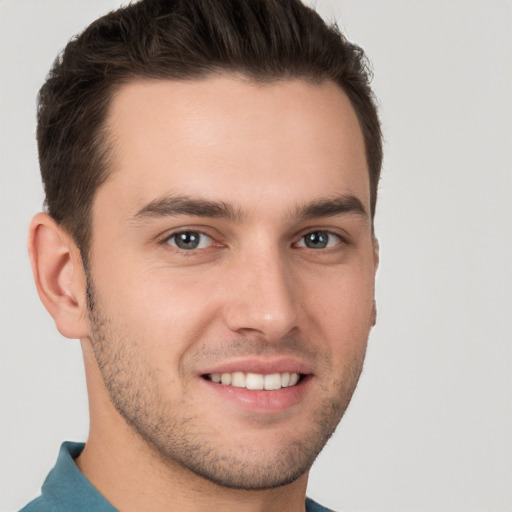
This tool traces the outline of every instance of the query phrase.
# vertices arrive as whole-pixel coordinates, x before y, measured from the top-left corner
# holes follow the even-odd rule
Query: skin
[[[368,337],[374,318],[374,278],[379,256],[369,213],[369,181],[362,135],[354,111],[344,93],[333,83],[312,84],[296,79],[257,86],[238,76],[218,76],[196,81],[139,81],[122,87],[115,95],[107,123],[113,150],[111,175],[94,196],[88,277],[72,239],[44,213],[33,220],[29,245],[39,293],[63,335],[82,340],[90,403],[91,424],[89,440],[76,464],[103,495],[119,510],[198,510],[303,511],[308,469],[339,422],[352,396],[362,367]],[[289,390],[248,392],[211,383],[204,376],[216,371],[255,368],[261,373],[279,372],[291,365],[305,375],[296,392]],[[178,247],[180,231],[200,238],[198,248]],[[306,244],[310,234],[328,244]]]

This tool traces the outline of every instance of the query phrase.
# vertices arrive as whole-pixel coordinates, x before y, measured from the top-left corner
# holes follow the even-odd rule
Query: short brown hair
[[[40,166],[46,197],[45,203],[50,215],[71,233],[86,260],[90,238],[90,215],[95,192],[108,176],[108,137],[105,131],[105,121],[113,94],[120,85],[141,78],[187,80],[222,72],[241,73],[258,83],[291,78],[301,78],[312,82],[334,81],[345,91],[355,109],[364,137],[370,180],[371,213],[373,219],[382,159],[382,136],[374,97],[370,87],[370,72],[364,52],[341,34],[336,25],[328,26],[317,13],[297,0],[142,0],[112,12],[97,20],[71,41],[56,59],[38,98],[38,125],[37,132]]]

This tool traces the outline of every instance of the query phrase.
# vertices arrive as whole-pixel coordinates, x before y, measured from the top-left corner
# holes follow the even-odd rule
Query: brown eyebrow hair
[[[356,214],[368,218],[369,215],[367,210],[360,199],[353,195],[348,194],[331,198],[322,199],[313,201],[303,206],[298,206],[296,213],[297,217],[307,219],[317,217],[335,216],[342,214]]]
[[[245,216],[241,209],[223,201],[214,201],[186,196],[166,196],[154,200],[142,207],[133,217],[134,221],[170,216],[187,215],[211,218],[222,218],[240,223]],[[330,198],[315,200],[303,205],[299,205],[294,212],[294,216],[301,219],[307,219],[317,217],[335,216],[342,214],[356,214],[368,218],[367,210],[359,198],[353,195],[343,195]]]
[[[169,216],[186,215],[215,218],[223,218],[235,221],[241,221],[243,217],[242,212],[228,203],[195,198],[187,196],[166,196],[150,202],[139,210],[134,216],[134,220],[143,220],[145,219]]]

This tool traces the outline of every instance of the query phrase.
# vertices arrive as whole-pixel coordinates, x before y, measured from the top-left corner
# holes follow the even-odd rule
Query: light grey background
[[[309,494],[327,506],[344,511],[486,511],[512,511],[512,209],[511,205],[512,145],[512,3],[507,0],[388,0],[318,0],[318,9],[327,17],[336,18],[349,37],[363,46],[374,64],[376,90],[380,101],[387,146],[376,225],[382,251],[377,294],[380,318],[371,338],[365,370],[352,404],[337,433],[315,465],[311,475]],[[120,4],[112,0],[0,0],[0,145],[0,231],[1,267],[0,340],[0,512],[12,512],[37,494],[63,439],[85,440],[87,433],[87,404],[79,343],[61,338],[38,299],[31,278],[25,244],[28,222],[42,204],[35,144],[35,96],[52,61],[67,39],[95,18]]]

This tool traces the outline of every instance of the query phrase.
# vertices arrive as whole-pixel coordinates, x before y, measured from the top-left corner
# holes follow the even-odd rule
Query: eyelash
[[[298,246],[302,248],[316,250],[327,250],[332,249],[344,242],[343,238],[340,235],[328,230],[316,229],[318,230],[309,231],[305,234],[301,236],[298,242],[294,245]],[[311,241],[314,235],[316,238],[327,237],[327,243],[326,247],[315,248],[307,246],[309,236]],[[329,245],[333,239],[335,241],[334,245]],[[298,245],[301,243],[302,241],[302,245]]]
[[[201,244],[204,243],[204,238],[210,239],[208,245],[215,241],[212,237],[198,230],[194,230],[184,230],[173,233],[165,238],[163,242],[176,248],[177,250],[185,252],[192,252],[196,250],[201,250],[209,248],[207,247],[201,247]],[[198,246],[190,248],[179,247],[177,243],[173,244],[172,245],[171,241],[176,241],[178,236],[187,236],[191,237],[193,236],[197,236],[197,234],[199,239]]]
[[[171,234],[163,239],[162,243],[170,245],[182,253],[193,253],[197,251],[208,249],[215,241],[213,237],[199,230],[187,229],[189,230],[182,230]],[[323,229],[316,229],[301,235],[297,242],[292,245],[302,249],[309,249],[314,251],[327,250],[331,250],[340,245],[348,243],[346,239],[340,235],[331,231]],[[187,248],[179,247],[176,239],[180,236],[187,236],[191,237],[198,236],[199,239],[196,247]],[[327,237],[327,244],[325,247],[315,248],[308,246],[306,237],[314,235],[317,237]],[[200,247],[205,242],[204,238],[209,239],[208,246]],[[334,245],[329,245],[334,238],[335,242]],[[175,243],[172,243],[173,239]]]

